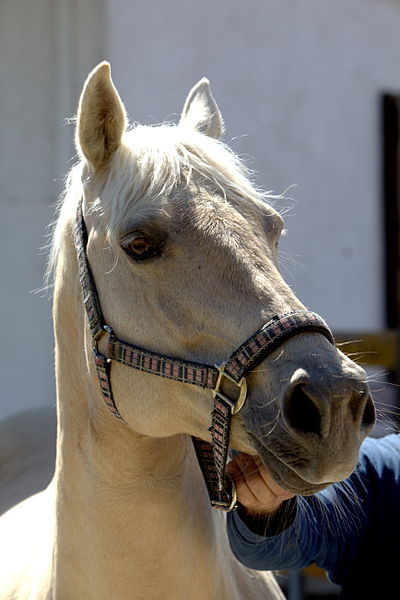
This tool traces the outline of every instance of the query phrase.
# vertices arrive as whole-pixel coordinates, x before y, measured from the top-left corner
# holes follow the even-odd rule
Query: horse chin
[[[311,495],[326,488],[330,484],[326,482],[319,484],[311,483],[304,479],[295,471],[278,457],[266,448],[256,437],[251,435],[254,447],[260,459],[272,477],[279,486],[289,492],[298,495],[306,496]]]

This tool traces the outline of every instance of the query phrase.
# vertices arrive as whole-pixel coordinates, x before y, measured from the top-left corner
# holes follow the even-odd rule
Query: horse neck
[[[214,592],[222,586],[214,582],[220,577],[217,566],[207,565],[207,575],[202,575],[201,564],[205,569],[211,549],[214,557],[221,538],[222,520],[210,510],[207,497],[189,437],[184,435],[158,439],[141,436],[115,418],[104,405],[97,389],[98,382],[90,381],[84,351],[85,321],[76,267],[75,250],[71,241],[65,248],[59,262],[56,280],[54,310],[56,341],[56,373],[58,404],[58,430],[56,480],[56,497],[55,584],[62,598],[62,590],[71,590],[70,597],[87,598],[131,597],[134,588],[138,597],[154,598],[167,597],[195,597],[192,586],[199,586],[201,597],[213,597],[204,593],[205,580],[213,582]],[[177,572],[177,563],[184,567]],[[132,402],[141,400],[133,397]]]

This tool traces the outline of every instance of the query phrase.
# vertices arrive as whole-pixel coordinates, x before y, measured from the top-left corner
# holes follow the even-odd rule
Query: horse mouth
[[[325,482],[320,484],[311,483],[304,479],[289,465],[268,449],[253,435],[251,435],[254,447],[260,459],[274,480],[280,487],[293,494],[306,496],[311,495],[326,488],[330,484]]]

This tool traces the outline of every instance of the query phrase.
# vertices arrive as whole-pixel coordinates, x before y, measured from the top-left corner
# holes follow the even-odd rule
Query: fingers
[[[258,504],[258,500],[255,494],[251,490],[240,465],[240,461],[237,458],[227,465],[226,471],[231,477],[235,485],[238,501],[243,505],[247,507],[253,507]]]
[[[295,495],[283,489],[276,483],[257,457],[241,454],[227,465],[227,472],[232,478],[235,484],[236,489],[239,502],[251,512],[270,514],[277,510],[284,500],[287,500]]]

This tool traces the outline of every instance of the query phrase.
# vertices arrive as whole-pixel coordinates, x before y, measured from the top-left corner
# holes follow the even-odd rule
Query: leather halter
[[[306,332],[317,332],[322,334],[334,345],[334,340],[331,331],[323,319],[315,313],[308,311],[296,311],[272,318],[234,351],[226,362],[219,366],[212,366],[170,357],[141,348],[118,338],[106,323],[102,311],[93,275],[86,252],[88,235],[83,216],[81,199],[78,206],[74,234],[82,293],[93,342],[93,355],[102,394],[107,405],[115,417],[125,423],[115,403],[111,383],[111,361],[113,360],[144,372],[211,390],[214,400],[214,409],[212,413],[211,434],[212,444],[198,438],[191,437],[208,492],[212,506],[229,512],[236,507],[236,495],[233,483],[225,474],[232,414],[236,414],[242,408],[247,396],[246,376],[274,350],[290,337]],[[108,334],[108,343],[105,355],[98,351],[98,340]],[[238,389],[234,399],[223,390],[227,380]]]

